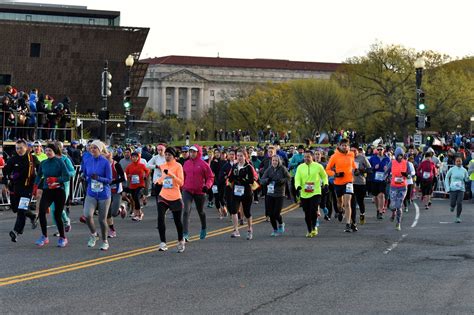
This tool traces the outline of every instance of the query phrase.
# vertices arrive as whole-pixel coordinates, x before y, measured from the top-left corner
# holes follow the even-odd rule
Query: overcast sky
[[[187,0],[137,0],[133,1],[117,0],[51,0],[35,1],[30,0],[26,2],[85,5],[92,9],[112,10],[121,11],[121,26],[151,27],[141,58],[170,55],[216,56],[240,58],[260,58],[328,62],[340,62],[351,56],[364,55],[376,40],[388,44],[399,44],[418,50],[433,50],[456,57],[474,55],[474,0],[358,0]]]

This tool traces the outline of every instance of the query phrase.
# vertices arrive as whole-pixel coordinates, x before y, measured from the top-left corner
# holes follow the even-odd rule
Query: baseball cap
[[[189,147],[187,146],[183,146],[181,151],[184,152],[185,152],[189,151]]]
[[[188,149],[191,150],[198,152],[198,151],[197,147],[193,145],[194,146],[192,146]]]

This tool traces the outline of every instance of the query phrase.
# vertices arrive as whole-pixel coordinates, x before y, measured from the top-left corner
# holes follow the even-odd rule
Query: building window
[[[89,19],[89,25],[95,25],[95,19]]]
[[[166,115],[168,118],[171,114],[171,110],[167,109],[166,111]]]
[[[210,90],[210,96],[214,96],[214,90]]]
[[[36,57],[34,58],[40,57],[41,48],[41,44],[39,43],[31,43],[30,48],[30,57]]]
[[[32,16],[30,15],[26,15],[26,21],[32,21]]]
[[[0,85],[11,85],[11,75],[9,74],[0,74]]]

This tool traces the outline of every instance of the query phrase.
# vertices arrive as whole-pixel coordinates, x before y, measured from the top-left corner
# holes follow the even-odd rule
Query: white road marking
[[[455,222],[440,222],[440,224],[452,224]]]
[[[420,209],[416,202],[412,203],[414,204],[416,212],[415,219],[412,224],[411,227],[412,228],[416,227],[417,224],[419,219],[420,213]]]
[[[398,241],[395,242],[382,253],[387,254],[389,253],[398,246],[398,245],[402,240],[408,236],[408,234],[403,234]]]

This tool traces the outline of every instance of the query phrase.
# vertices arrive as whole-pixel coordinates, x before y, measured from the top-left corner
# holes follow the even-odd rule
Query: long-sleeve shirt
[[[447,173],[445,179],[445,184],[446,190],[447,192],[452,191],[465,191],[465,183],[469,181],[469,178],[467,170],[463,167],[453,166]]]
[[[150,171],[141,161],[136,161],[138,162],[133,162],[126,167],[125,172],[127,176],[128,182],[128,186],[130,189],[134,189],[141,188],[145,187],[145,178],[149,175]]]
[[[64,190],[64,183],[69,181],[69,173],[67,167],[62,159],[57,157],[52,157],[54,158],[49,158],[45,160],[40,164],[37,175],[35,180],[35,184],[39,185],[42,178],[46,179],[42,183],[42,187],[38,187],[41,189],[49,189],[47,181],[48,177],[53,177],[57,178],[57,182],[61,184],[60,188]]]
[[[162,156],[158,154],[156,155],[154,155],[148,162],[146,166],[151,171],[153,171],[153,177],[152,181],[154,182],[159,178],[162,176],[159,166],[165,163],[166,161],[164,155]]]
[[[98,200],[105,200],[111,198],[111,191],[110,184],[112,180],[112,172],[111,167],[109,162],[106,158],[102,156],[94,157],[91,156],[83,165],[83,172],[88,184],[87,187],[87,195],[94,198]],[[98,176],[94,180],[92,177],[94,174]]]
[[[164,199],[169,201],[173,201],[181,199],[181,188],[184,182],[184,177],[183,168],[181,164],[174,160],[170,162],[166,162],[160,166],[162,173],[161,177],[154,183],[164,186],[163,187],[160,193],[160,197]],[[164,170],[167,170],[168,174],[165,174]]]
[[[301,187],[300,194],[301,198],[307,199],[312,197],[316,195],[321,195],[321,185],[328,185],[328,176],[325,170],[322,165],[316,162],[312,162],[313,163],[309,164],[304,163],[299,165],[296,172],[295,177],[295,188]]]
[[[343,173],[343,177],[335,177],[334,182],[335,185],[344,185],[348,183],[353,183],[353,172],[356,168],[354,160],[354,154],[351,152],[343,153],[337,149],[335,153],[331,157],[326,167],[327,174],[334,177],[335,173]]]

